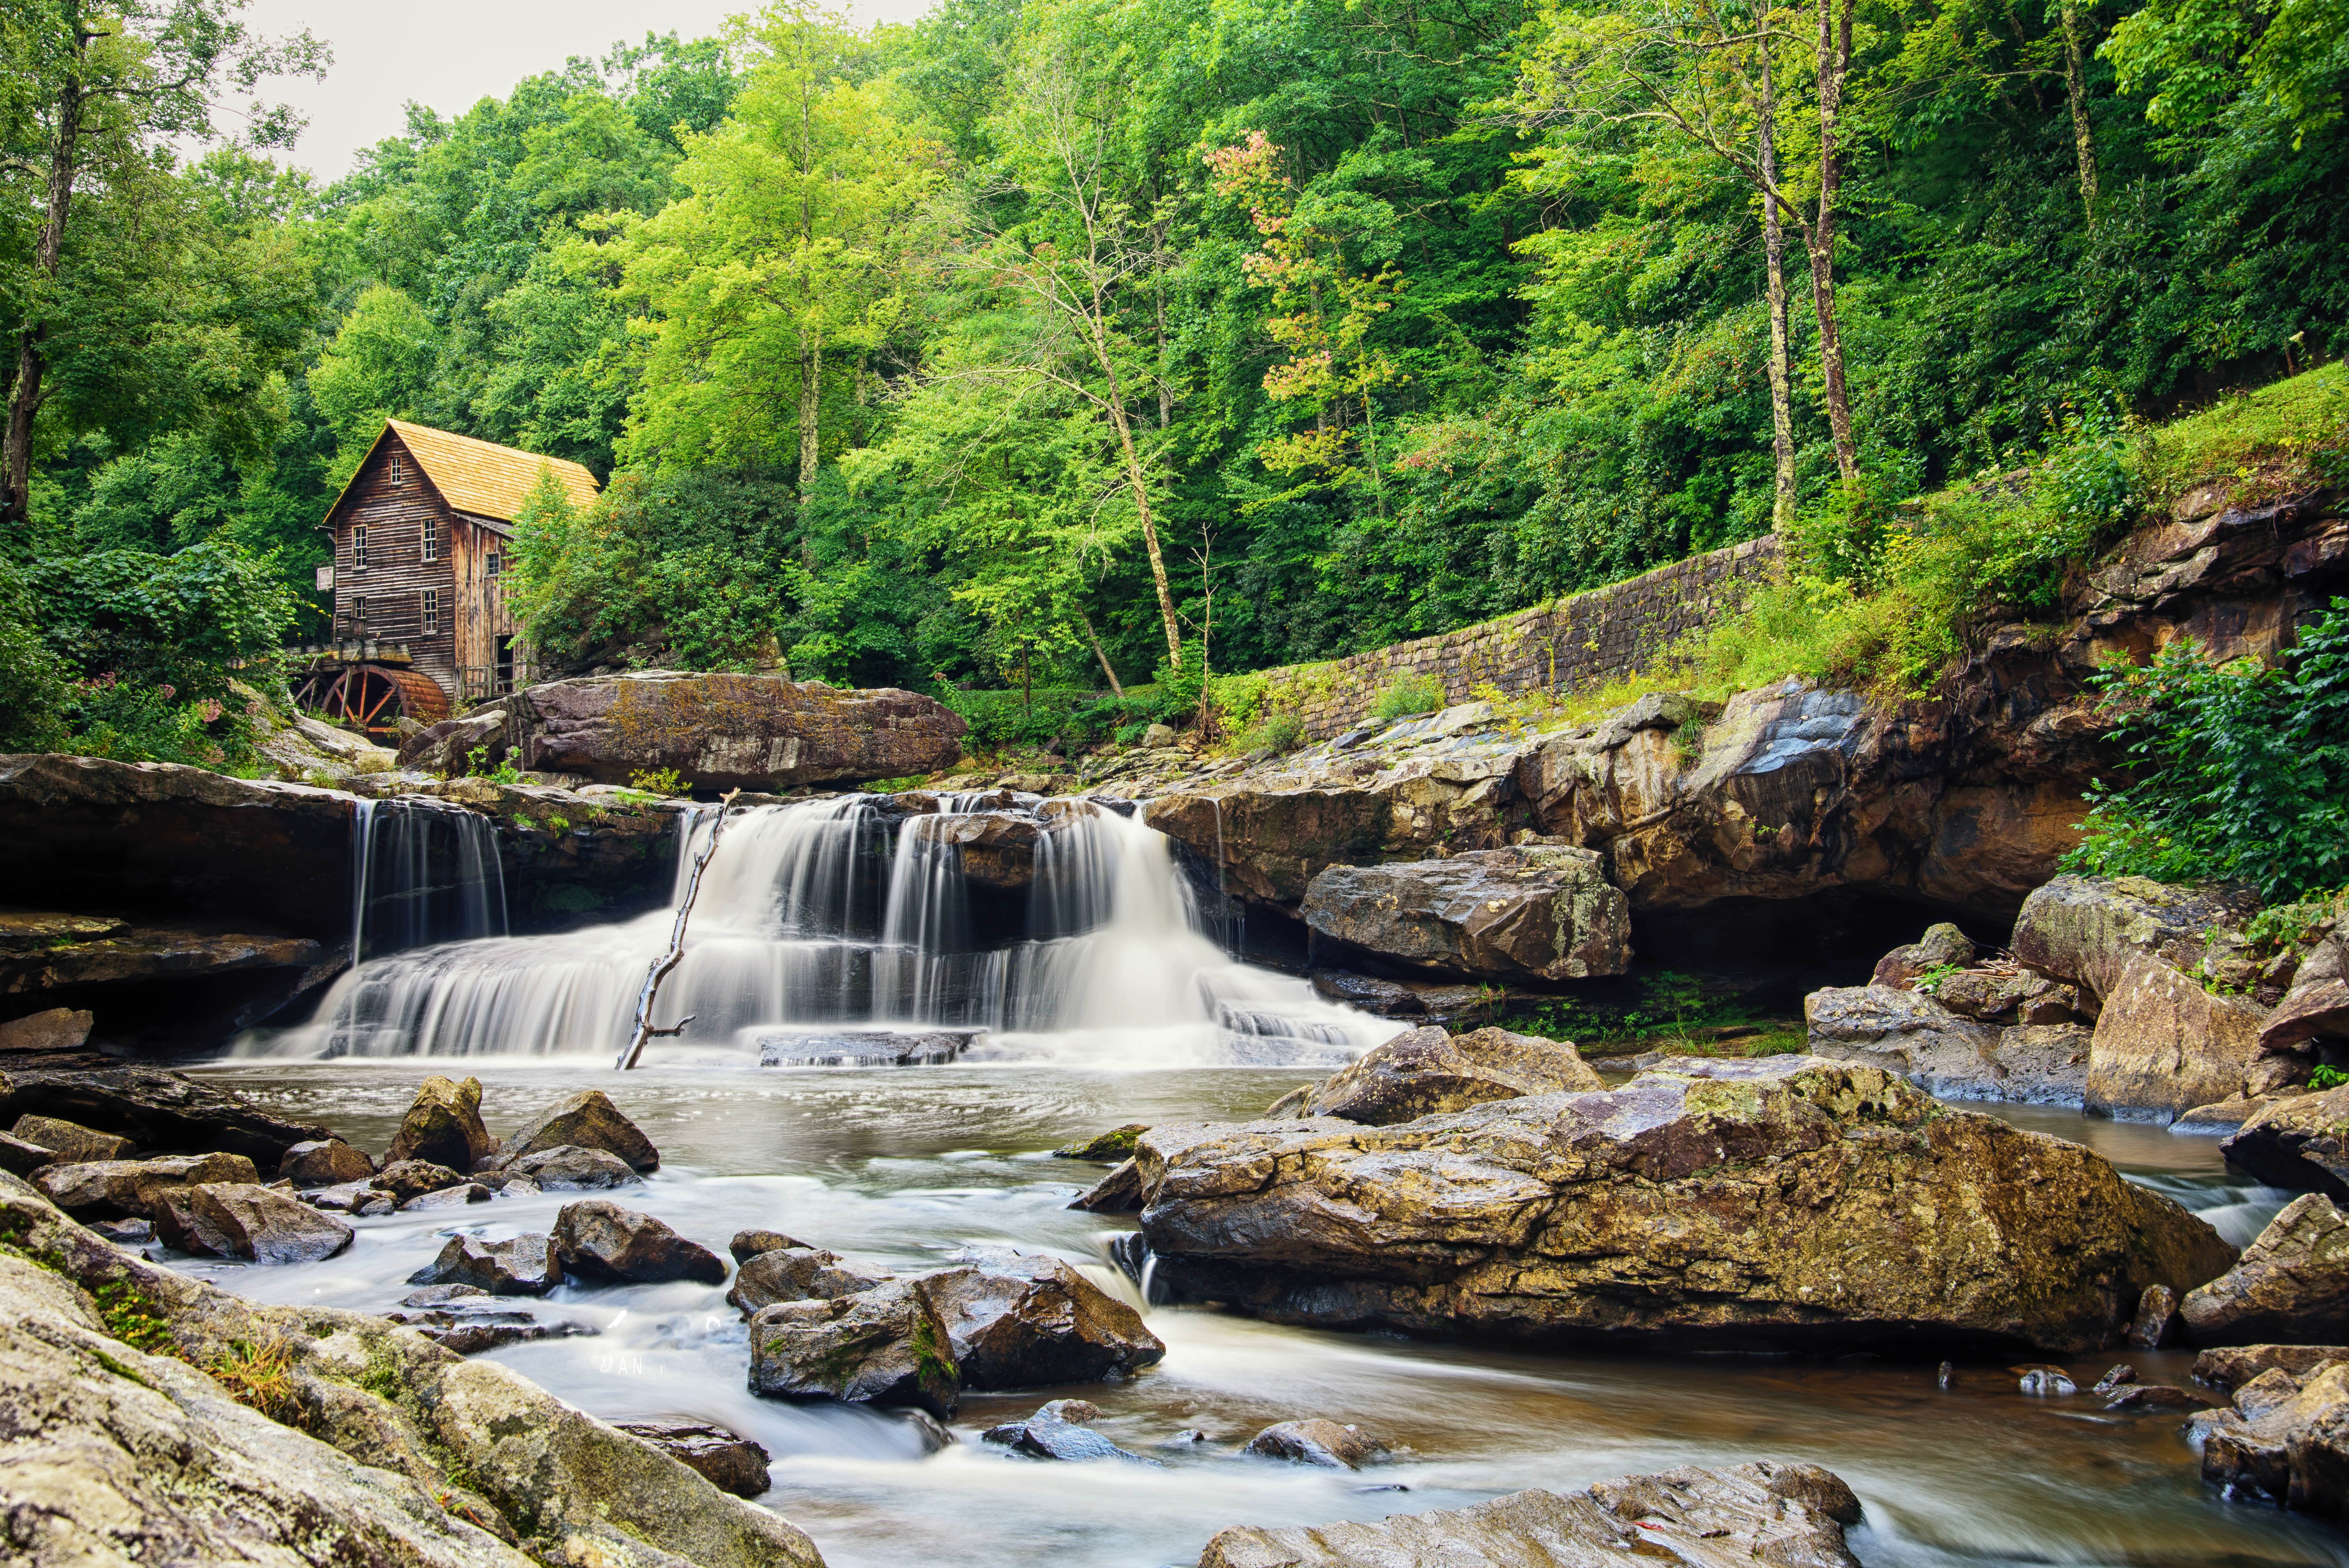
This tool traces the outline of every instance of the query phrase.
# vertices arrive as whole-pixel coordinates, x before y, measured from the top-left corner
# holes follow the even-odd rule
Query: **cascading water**
[[[378,957],[432,944],[502,935],[508,930],[502,872],[492,823],[475,812],[424,796],[360,801],[354,828],[352,951],[355,958]]]
[[[1162,834],[1087,801],[1051,801],[1037,838],[1024,938],[992,943],[975,925],[958,834],[980,797],[944,798],[937,812],[895,815],[871,796],[748,810],[727,826],[692,911],[684,960],[661,987],[659,1019],[694,1018],[665,1052],[741,1057],[764,1035],[841,1026],[979,1029],[974,1058],[1081,1060],[1104,1067],[1342,1062],[1393,1032],[1394,1026],[1321,1000],[1306,983],[1237,963],[1205,934],[1198,903]],[[246,1041],[245,1054],[321,1056],[547,1055],[608,1051],[626,1037],[636,990],[674,922],[674,908],[627,922],[543,937],[477,936],[392,951],[368,915],[369,957],[332,986],[312,1025]],[[716,824],[714,810],[698,808],[680,823],[680,868]]]

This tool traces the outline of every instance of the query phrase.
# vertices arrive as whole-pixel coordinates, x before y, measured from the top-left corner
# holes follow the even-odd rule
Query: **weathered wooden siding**
[[[450,512],[417,463],[394,437],[378,445],[330,518],[336,557],[336,634],[338,638],[365,636],[408,647],[417,667],[447,689],[453,690],[458,665],[456,626],[459,621]],[[429,590],[441,595],[437,632],[424,631],[423,594]],[[367,565],[362,570],[357,564],[356,541],[361,527],[367,530]],[[439,560],[424,559],[424,531],[436,530]]]

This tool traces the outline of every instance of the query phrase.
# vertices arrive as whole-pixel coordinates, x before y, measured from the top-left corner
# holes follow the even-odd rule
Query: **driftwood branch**
[[[697,1016],[688,1015],[671,1026],[656,1027],[650,1023],[660,983],[681,963],[688,924],[704,872],[715,851],[739,789],[728,791],[722,798],[709,840],[696,855],[678,907],[667,949],[652,965],[640,991],[631,1039],[616,1064],[616,1070],[634,1069],[647,1038],[675,1037]]]

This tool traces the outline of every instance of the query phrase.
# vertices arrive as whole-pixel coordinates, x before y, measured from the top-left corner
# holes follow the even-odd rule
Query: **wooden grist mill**
[[[293,681],[295,699],[327,719],[387,738],[404,718],[429,725],[464,706],[503,694],[531,677],[504,583],[514,524],[533,490],[550,476],[572,505],[592,506],[598,489],[590,471],[574,463],[398,420],[389,419],[322,524],[334,540],[335,564],[319,569],[318,587],[334,593],[333,641],[300,650],[308,662]]]

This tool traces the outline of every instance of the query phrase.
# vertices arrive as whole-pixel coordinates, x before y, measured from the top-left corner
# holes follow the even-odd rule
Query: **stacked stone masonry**
[[[1424,675],[1441,682],[1446,706],[1469,701],[1493,688],[1510,698],[1538,690],[1560,698],[1594,689],[1649,666],[1672,644],[1733,608],[1775,570],[1780,554],[1776,536],[1767,536],[1661,567],[1644,574],[1494,621],[1325,663],[1267,671],[1268,705],[1299,715],[1309,740],[1328,739],[1369,716],[1380,695],[1403,676]]]

